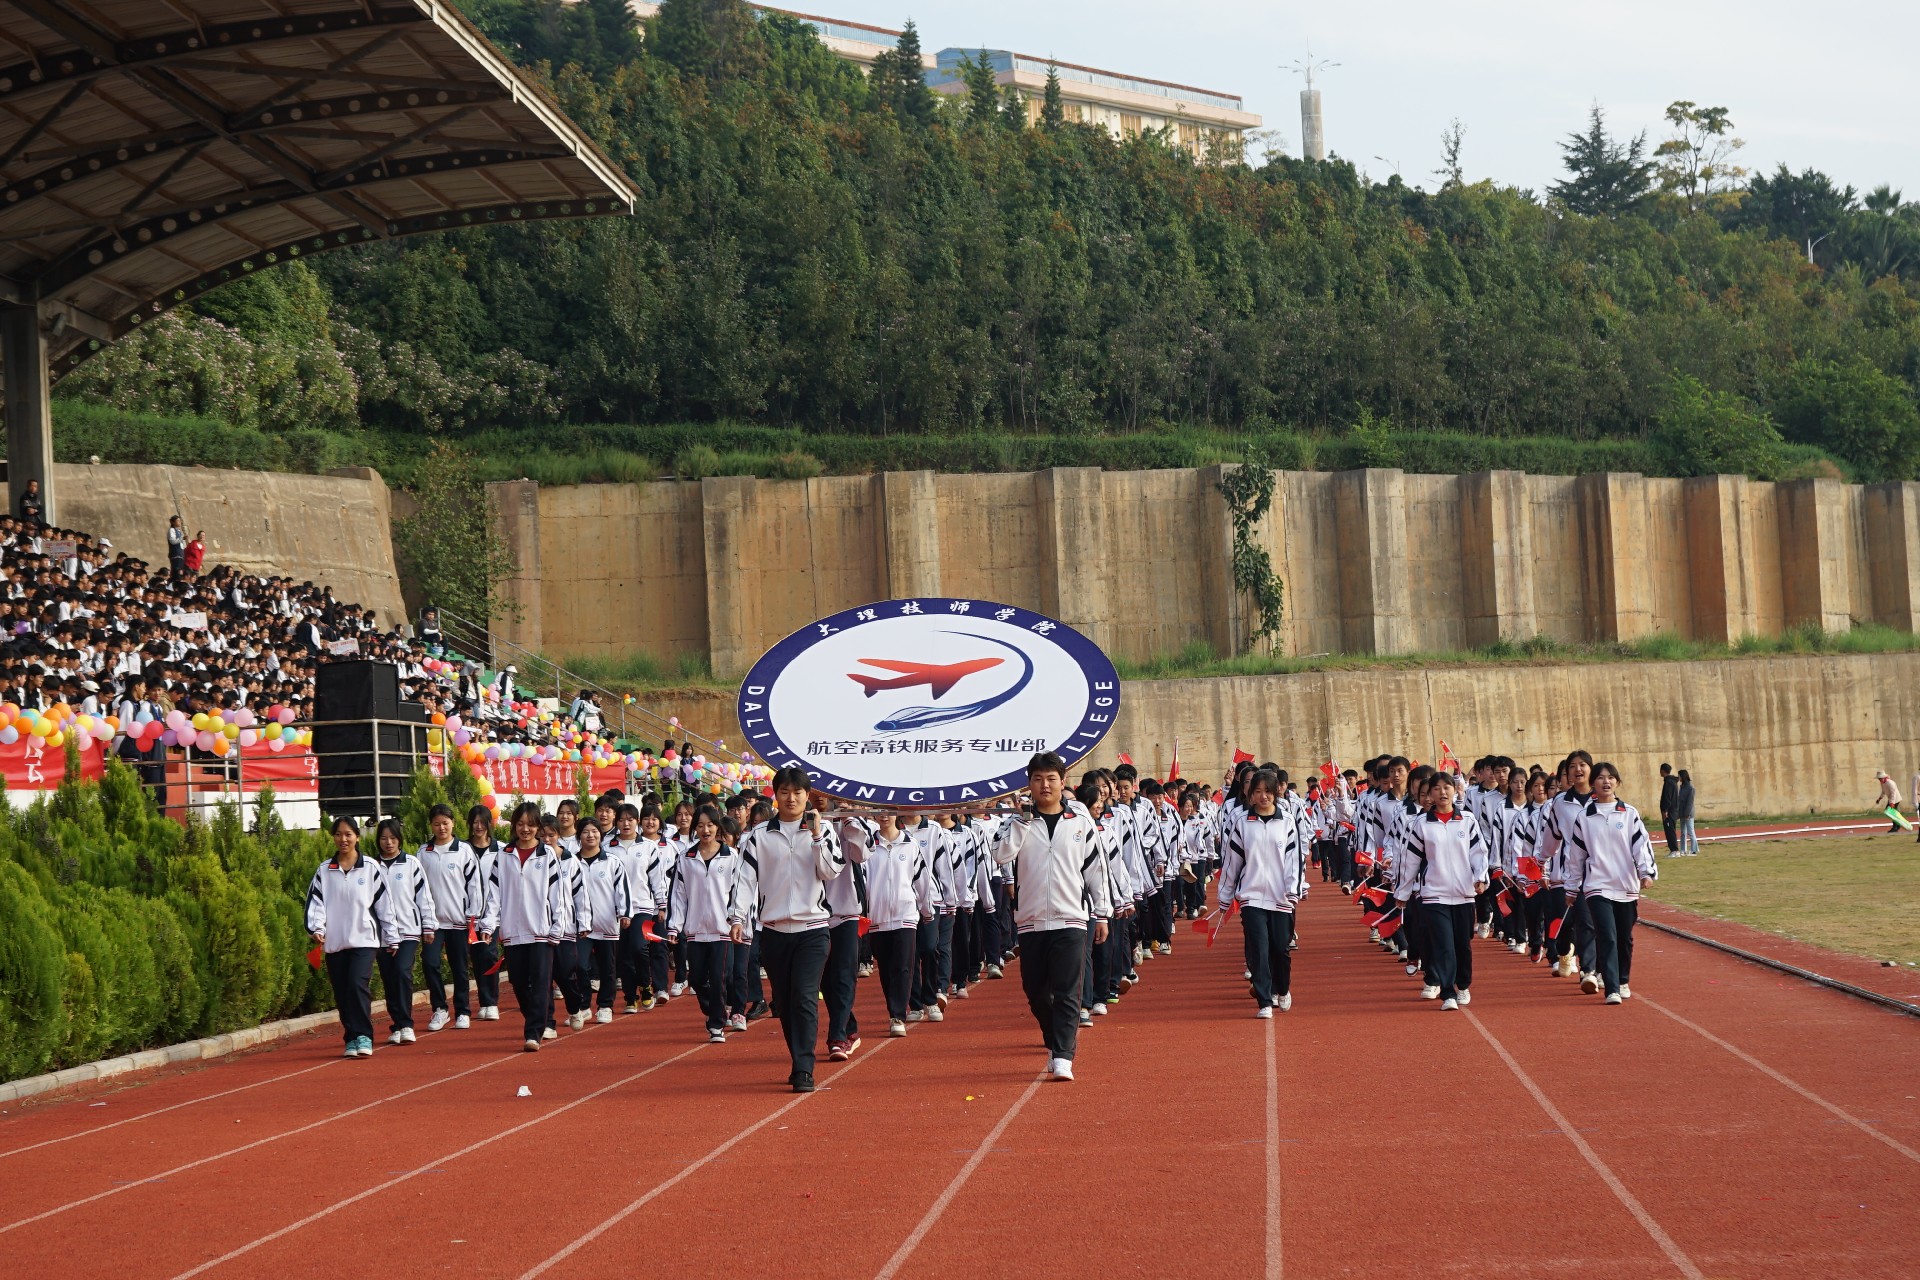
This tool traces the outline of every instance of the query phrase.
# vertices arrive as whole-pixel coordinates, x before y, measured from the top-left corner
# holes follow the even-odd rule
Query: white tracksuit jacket
[[[322,935],[324,951],[329,954],[349,950],[397,945],[402,939],[392,913],[386,875],[367,858],[361,856],[351,870],[344,870],[331,858],[320,864],[311,882],[306,901],[306,926],[309,933]]]
[[[1109,918],[1112,908],[1108,880],[1095,823],[1084,811],[1063,811],[1050,833],[1045,819],[1037,814],[1016,819],[1002,831],[991,850],[994,862],[1013,868],[1019,895],[1014,921],[1018,933],[1086,927],[1089,915],[1098,921]]]

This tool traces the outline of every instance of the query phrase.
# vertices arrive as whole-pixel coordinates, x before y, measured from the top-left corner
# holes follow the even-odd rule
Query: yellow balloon
[[[48,748],[58,748],[65,742],[65,734],[57,729],[46,735],[46,744]]]
[[[209,723],[209,717],[204,713],[195,713],[191,718],[190,723],[196,731],[207,731]]]
[[[230,740],[237,740],[241,730],[238,724],[226,723],[217,731]]]

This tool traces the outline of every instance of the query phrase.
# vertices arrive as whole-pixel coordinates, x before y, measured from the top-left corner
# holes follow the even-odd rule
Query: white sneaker
[[[949,1003],[949,996],[944,992],[936,993],[935,1000],[936,1005],[939,1010],[943,1010]]]
[[[1582,973],[1580,981],[1580,988],[1583,993],[1590,994],[1599,992],[1602,988],[1602,982],[1597,974],[1589,973]]]
[[[905,1021],[900,1019],[892,1019],[889,1024],[889,1034],[893,1037],[904,1037],[907,1033]]]
[[[672,997],[679,997],[683,995],[687,988],[687,984],[680,982],[675,982],[670,985],[668,994]]]
[[[1095,1016],[1105,1016],[1109,1013],[1108,1006],[1103,1002],[1096,1002],[1092,1007],[1092,1014]]]
[[[542,1040],[553,1040],[557,1039],[557,1029],[549,1027],[544,1030],[541,1037]]]
[[[1291,993],[1277,997],[1275,1008],[1282,1012],[1290,1011],[1292,1002]]]
[[[1471,1003],[1470,990],[1462,988],[1457,991],[1457,996],[1458,1004],[1462,1007],[1468,1006]]]
[[[734,1014],[729,1021],[729,1029],[734,1032],[744,1032],[748,1026],[748,1021],[744,1014]]]
[[[1415,963],[1410,963],[1405,966],[1405,971],[1407,975],[1411,976],[1420,972],[1420,966]]]
[[[611,1009],[603,1007],[596,1011],[594,1019],[597,1024],[609,1024],[613,1019],[613,1015]],[[629,1005],[629,1010],[633,1007]]]
[[[400,1034],[403,1043],[411,1044],[416,1042],[416,1034],[412,1027],[407,1027],[400,1030]]]
[[[396,1046],[406,1043],[401,1029],[395,1029],[390,1035],[388,1039],[388,1044]]]
[[[924,1011],[927,1020],[938,1023],[944,1021],[944,1015],[940,1006],[936,1005],[928,1008]]]
[[[726,1030],[718,1028],[711,1028],[709,1031],[709,1043],[725,1043],[727,1038]]]
[[[1618,1005],[1623,1003],[1623,997],[1620,992],[1616,992],[1606,996],[1604,1003],[1611,1005]]]
[[[986,974],[989,979],[1004,979],[1004,968],[999,964],[989,964],[986,968]]]
[[[1526,954],[1527,950],[1526,943],[1516,940],[1509,944],[1510,950],[1515,954]]]
[[[499,1021],[499,1011],[497,1006],[482,1006],[479,1012],[479,1016],[480,1020],[491,1021]]]
[[[523,1047],[523,1052],[539,1052],[542,1043],[536,1039],[529,1039],[524,1042]]]
[[[444,1028],[449,1021],[449,1014],[445,1009],[434,1011],[429,1019],[428,1028],[429,1032],[436,1032]]]
[[[1435,985],[1423,985],[1420,994],[1420,998],[1424,1000],[1438,999],[1440,996],[1440,988]]]
[[[1087,1028],[1093,1026],[1093,1016],[1089,1009],[1084,1008],[1080,1010],[1078,1018],[1079,1026],[1083,1028]]]
[[[1056,1058],[1049,1061],[1048,1074],[1052,1080],[1062,1082],[1071,1082],[1073,1078],[1072,1064],[1070,1060]]]
[[[1619,994],[1623,1000],[1631,998],[1632,994],[1628,984],[1623,983],[1619,989]]]
[[[969,988],[965,987],[958,987],[953,994],[955,998],[961,999],[965,999],[969,998]]]
[[[1272,1006],[1262,1004],[1256,1011],[1254,1016],[1258,1019],[1269,1020],[1273,1017],[1273,1010]]]
[[[906,1016],[905,1022],[915,1023],[925,1021],[925,1012],[920,1009],[910,1009]]]
[[[469,1029],[471,1025],[471,1016],[463,1014],[457,1016],[454,1021],[454,1025],[455,1029]]]
[[[1442,1011],[1453,1011],[1458,1009],[1459,1005],[1457,999],[1447,999],[1441,1002],[1440,1007]]]
[[[585,1024],[588,1016],[584,1010],[570,1015],[567,1020],[570,1028],[576,1031],[580,1030]]]

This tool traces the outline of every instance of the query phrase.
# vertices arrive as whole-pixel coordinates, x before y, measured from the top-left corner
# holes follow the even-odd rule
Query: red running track
[[[355,1062],[338,1059],[338,1036],[314,1035],[205,1068],[22,1109],[0,1119],[0,1253],[9,1276],[327,1276],[375,1268],[418,1275],[608,1277],[646,1274],[844,1276],[1135,1274],[1189,1265],[1218,1276],[1913,1276],[1920,1271],[1920,1023],[1649,930],[1640,932],[1632,1001],[1612,1008],[1486,941],[1469,1010],[1443,1014],[1365,935],[1347,902],[1319,886],[1303,911],[1292,1012],[1256,1022],[1241,973],[1236,925],[1210,950],[1183,931],[1174,954],[1143,966],[1145,983],[1083,1037],[1075,1084],[1039,1084],[1044,1054],[1012,973],[897,1042],[870,1033],[884,1024],[875,982],[860,984],[867,1044],[850,1065],[821,1064],[818,1094],[789,1095],[776,1025],[761,1022],[729,1045],[705,1046],[691,999],[518,1053],[513,1016]]]

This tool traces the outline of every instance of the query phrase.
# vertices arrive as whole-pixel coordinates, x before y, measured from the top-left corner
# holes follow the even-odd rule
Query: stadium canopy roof
[[[637,193],[618,167],[444,0],[8,0],[0,6],[0,348],[5,354],[10,486],[16,497],[29,472],[51,488],[45,389],[97,350],[171,308],[250,272],[314,253],[439,229],[632,213]],[[40,419],[38,448],[22,452],[23,415]],[[21,379],[37,360],[47,373]]]

